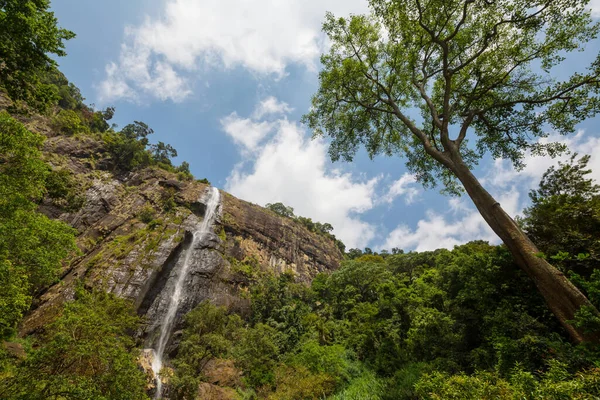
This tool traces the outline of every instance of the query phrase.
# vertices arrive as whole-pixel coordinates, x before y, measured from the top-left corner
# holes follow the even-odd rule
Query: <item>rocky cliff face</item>
[[[21,327],[22,335],[37,331],[53,318],[62,303],[72,298],[76,284],[103,289],[132,300],[140,314],[146,316],[147,324],[139,334],[142,338],[155,334],[158,321],[172,284],[172,276],[182,262],[182,254],[190,245],[193,231],[203,218],[206,207],[203,197],[208,186],[199,182],[178,180],[175,174],[156,168],[148,168],[131,172],[115,171],[100,139],[92,136],[71,137],[54,135],[47,121],[40,117],[26,121],[30,128],[46,135],[45,158],[54,170],[66,170],[75,177],[79,200],[74,208],[47,198],[40,207],[42,212],[68,223],[78,231],[78,243],[81,253],[65,265],[63,279],[40,295],[34,308]],[[285,271],[293,273],[299,281],[309,282],[316,273],[337,269],[342,256],[334,242],[268,210],[221,192],[219,215],[214,226],[215,233],[196,245],[192,254],[192,268],[185,284],[187,296],[178,313],[179,317],[206,299],[242,312],[248,309],[248,299],[240,294],[247,290],[247,278],[237,269],[241,263],[249,262],[261,269],[280,273]]]

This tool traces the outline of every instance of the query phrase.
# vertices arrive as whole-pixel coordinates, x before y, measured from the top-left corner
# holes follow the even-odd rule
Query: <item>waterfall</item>
[[[154,351],[154,356],[152,362],[152,369],[156,377],[156,399],[162,398],[162,381],[159,374],[163,364],[164,351],[171,335],[172,330],[175,323],[175,317],[184,294],[183,285],[190,269],[190,259],[196,245],[203,239],[205,235],[211,232],[211,228],[213,223],[220,200],[220,194],[218,189],[210,186],[207,198],[205,216],[200,226],[193,234],[192,242],[185,252],[183,264],[180,269],[176,277],[176,281],[172,291],[167,310],[160,327],[160,335],[158,340],[153,347]]]

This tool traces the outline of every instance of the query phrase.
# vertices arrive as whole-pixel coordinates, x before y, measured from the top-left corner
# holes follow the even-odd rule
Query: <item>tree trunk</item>
[[[461,182],[480,213],[488,224],[507,246],[516,262],[532,279],[551,311],[558,319],[575,343],[580,343],[584,341],[596,341],[598,337],[584,334],[582,330],[575,327],[567,322],[574,319],[575,314],[581,306],[593,306],[585,296],[558,270],[538,255],[539,250],[508,214],[502,209],[500,205],[483,187],[458,155],[453,154],[450,168]]]

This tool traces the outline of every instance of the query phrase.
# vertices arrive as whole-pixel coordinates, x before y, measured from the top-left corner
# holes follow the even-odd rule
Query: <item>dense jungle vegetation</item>
[[[234,269],[242,275],[251,304],[251,312],[241,315],[205,302],[187,315],[179,349],[168,373],[172,399],[194,399],[210,359],[230,359],[243,374],[232,390],[239,398],[298,399],[589,399],[600,397],[600,349],[597,338],[600,320],[595,310],[600,307],[600,187],[588,177],[587,156],[573,158],[547,171],[518,224],[539,248],[538,258],[550,261],[589,299],[591,307],[582,307],[570,323],[593,339],[576,345],[541,297],[532,280],[515,262],[508,248],[477,241],[446,250],[427,252],[380,251],[349,249],[340,269],[329,275],[319,274],[309,286],[295,283],[293,275],[264,272],[253,258],[235,262]],[[48,54],[64,56],[64,42],[74,34],[58,27],[47,0],[0,0],[0,91],[12,101],[8,111],[0,111],[0,344],[0,399],[147,399],[146,378],[137,365],[140,348],[131,335],[143,321],[134,312],[133,305],[110,294],[80,286],[58,316],[42,333],[24,338],[17,335],[17,326],[44,288],[58,281],[64,264],[77,253],[74,229],[59,221],[53,220],[37,211],[40,201],[47,196],[70,210],[83,205],[74,175],[53,169],[42,158],[43,136],[28,130],[19,119],[41,113],[51,118],[54,130],[62,135],[89,135],[104,142],[115,170],[125,171],[152,166],[175,172],[183,180],[193,179],[187,163],[171,165],[176,152],[169,144],[148,142],[152,129],[138,120],[120,129],[109,124],[115,110],[111,107],[100,111],[85,105],[79,90],[64,77]],[[334,240],[331,225],[296,216],[290,208],[276,202],[268,208]]]

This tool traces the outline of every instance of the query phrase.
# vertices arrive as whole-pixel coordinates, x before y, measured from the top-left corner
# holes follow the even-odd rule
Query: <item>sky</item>
[[[312,133],[298,121],[309,110],[311,96],[318,88],[319,57],[328,47],[320,28],[326,12],[341,16],[368,12],[367,0],[106,0],[99,2],[76,0],[53,0],[52,6],[61,26],[75,32],[78,36],[67,43],[67,56],[58,60],[62,71],[80,89],[88,104],[95,104],[96,108],[117,107],[113,122],[121,127],[136,120],[146,122],[156,132],[150,140],[170,143],[179,151],[175,162],[188,161],[195,177],[208,179],[216,186],[240,198],[263,206],[267,203],[281,202],[294,208],[296,214],[332,224],[336,235],[350,248],[425,250],[448,248],[477,239],[500,242],[481,218],[468,197],[450,197],[440,194],[438,189],[424,190],[407,171],[402,158],[381,156],[370,160],[362,150],[353,162],[331,162],[328,157],[328,141],[323,139],[311,139]],[[537,186],[543,173],[559,160],[526,155],[527,165],[523,171],[515,171],[508,162],[485,157],[474,172],[510,215],[519,215],[528,204],[528,192]],[[566,137],[551,135],[549,139],[561,141],[580,154],[591,154],[592,176],[600,181],[600,116],[579,125],[576,133]],[[585,51],[571,56],[557,73],[566,76],[589,64],[600,51],[599,39],[589,42]],[[592,0],[590,4],[595,18],[600,17],[600,0]]]

